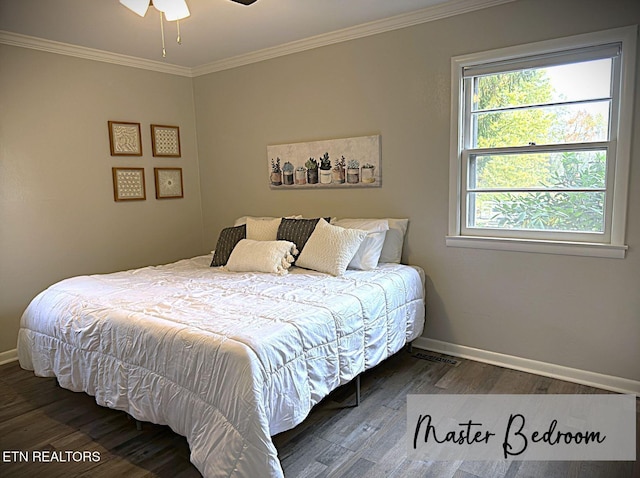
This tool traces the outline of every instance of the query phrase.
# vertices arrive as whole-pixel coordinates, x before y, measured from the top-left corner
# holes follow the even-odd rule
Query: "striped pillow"
[[[246,225],[239,225],[241,226],[229,227],[222,230],[219,236],[212,261],[210,265],[212,267],[222,266],[226,265],[234,248],[239,241],[246,238]]]
[[[304,246],[314,230],[320,218],[306,219],[294,219],[282,218],[280,225],[277,232],[277,240],[282,240],[292,242],[295,244],[299,252],[302,252]],[[331,219],[330,218],[326,218],[327,222]]]

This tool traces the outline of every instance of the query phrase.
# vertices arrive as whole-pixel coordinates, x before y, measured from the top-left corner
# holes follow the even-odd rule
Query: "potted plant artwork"
[[[270,180],[271,184],[277,186],[282,185],[282,173],[280,163],[280,158],[278,157],[275,162],[272,157],[271,160],[271,171]]]
[[[305,165],[307,169],[307,184],[318,184],[318,165],[317,161],[313,158],[308,158],[310,159],[306,161]]]
[[[332,182],[334,183],[341,184],[345,182],[345,170],[346,162],[344,156],[341,156],[341,158],[335,161],[335,164],[332,170]]]
[[[295,184],[298,185],[302,185],[306,184],[306,168],[303,166],[298,166],[295,170]]]
[[[361,174],[361,181],[364,183],[371,183],[375,182],[374,172],[375,170],[375,166],[369,163],[365,163],[362,167]]]
[[[352,184],[357,184],[360,180],[360,176],[359,161],[355,160],[349,160],[347,164],[347,172],[346,176],[347,180],[347,183]]]
[[[321,157],[320,162],[319,172],[320,176],[320,184],[331,184],[331,164],[328,152],[324,152],[326,153]]]
[[[294,168],[293,164],[288,161],[286,161],[283,166],[282,168],[283,174],[283,184],[286,185],[293,185],[294,183]]]

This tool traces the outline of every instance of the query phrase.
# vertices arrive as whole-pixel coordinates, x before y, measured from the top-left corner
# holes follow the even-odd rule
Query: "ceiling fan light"
[[[120,0],[120,3],[142,17],[144,17],[149,6],[149,0]]]
[[[180,20],[186,18],[191,15],[185,0],[153,0],[153,4],[155,8],[163,12],[167,21],[171,21]]]

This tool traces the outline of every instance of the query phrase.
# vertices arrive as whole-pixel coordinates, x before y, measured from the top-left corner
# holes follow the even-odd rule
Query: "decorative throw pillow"
[[[322,272],[337,276],[342,275],[367,234],[365,230],[349,229],[329,224],[325,219],[320,219],[311,235],[306,242],[305,248],[300,253],[296,262],[297,266]]]
[[[250,218],[258,220],[271,220],[276,218],[274,217],[263,216],[261,217],[247,216],[243,216],[239,218],[234,222],[234,226],[242,225],[246,225],[247,224],[247,220]]]
[[[337,226],[354,229],[358,229],[367,231],[367,235],[347,267],[351,269],[367,270],[371,270],[377,267],[383,246],[386,234],[389,228],[388,220],[384,219],[340,219],[331,223]]]
[[[260,220],[269,220],[276,219],[276,217],[264,216],[259,217],[255,216],[244,216],[237,218],[234,223],[234,226],[237,226],[246,224],[249,217],[250,218]],[[285,217],[289,218],[302,218],[302,216],[300,215],[290,215]]]
[[[293,255],[298,253],[294,243],[287,241],[259,241],[247,239],[242,239],[236,245],[232,252],[226,265],[227,270],[235,272],[262,272],[269,273],[286,274],[294,259]]]
[[[248,239],[262,241],[273,241],[277,239],[277,234],[279,226],[280,226],[281,218],[263,219],[248,217],[246,225],[246,238]]]
[[[297,246],[298,251],[302,252],[303,249],[307,241],[313,232],[320,218],[306,219],[298,219],[282,218],[280,225],[277,232],[276,240],[284,240],[292,242]]]
[[[211,267],[224,266],[227,262],[232,251],[238,242],[246,237],[246,225],[229,227],[222,230],[219,236],[217,244],[214,253],[213,259],[211,263]]]
[[[389,226],[389,230],[387,231],[379,261],[379,263],[400,263],[401,259],[405,235],[407,230],[409,219],[401,219],[387,218]]]

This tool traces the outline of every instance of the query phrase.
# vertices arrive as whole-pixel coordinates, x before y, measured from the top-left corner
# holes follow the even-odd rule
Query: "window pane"
[[[565,101],[577,101],[598,98],[608,98],[611,94],[611,83],[612,59],[604,59],[602,60],[593,61],[550,67],[545,70],[552,86],[552,102]]]
[[[468,185],[469,189],[524,188],[570,188],[574,189],[597,188],[605,188],[606,170],[606,150],[594,150],[590,151],[534,153],[521,154],[483,155],[471,156],[469,162],[469,178]]]
[[[550,103],[564,101],[578,101],[603,98],[609,98],[611,93],[611,82],[612,60],[608,59],[597,60],[543,68],[514,71],[477,77],[475,82],[473,111]]]
[[[579,142],[608,141],[609,110],[609,100],[597,102],[547,107],[535,107],[523,109],[486,113],[473,113],[472,117],[474,134],[472,140],[472,147],[476,148],[525,146],[530,143],[541,144],[565,144]]]
[[[469,193],[468,200],[468,208],[469,214],[467,227],[476,227],[512,230],[532,230],[578,232],[604,232],[604,192],[597,192],[522,192],[510,193]]]

